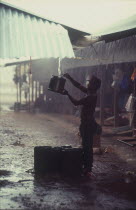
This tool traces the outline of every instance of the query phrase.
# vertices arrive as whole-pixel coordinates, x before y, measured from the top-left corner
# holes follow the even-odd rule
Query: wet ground
[[[115,142],[115,139],[111,137],[102,137],[102,154],[94,154],[94,161],[93,172],[96,178],[92,180],[84,177],[73,178],[56,175],[52,176],[48,175],[40,176],[34,174],[34,146],[60,146],[65,145],[80,146],[80,141],[77,135],[79,121],[73,117],[72,119],[68,116],[60,116],[56,114],[31,114],[23,112],[18,113],[10,112],[1,112],[0,117],[0,150],[1,154],[0,183],[1,190],[0,195],[0,209],[27,209],[68,210],[84,210],[121,209],[121,210],[136,209],[136,175],[135,152],[135,148],[131,148],[125,145]]]

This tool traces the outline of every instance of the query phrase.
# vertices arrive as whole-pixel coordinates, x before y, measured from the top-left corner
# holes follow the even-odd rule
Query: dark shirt
[[[74,85],[83,92],[86,93],[86,96],[83,98],[75,102],[77,103],[74,105],[82,105],[81,112],[81,116],[80,114],[81,119],[81,123],[89,123],[89,124],[94,122],[94,114],[96,106],[97,100],[97,96],[94,92],[94,94],[89,93],[88,89],[77,82],[74,82]]]
[[[93,95],[89,95],[82,99],[81,102],[82,106],[81,111],[81,122],[89,122],[89,123],[93,121],[94,119],[94,114],[97,100],[97,96],[92,94]]]
[[[81,116],[81,122],[84,123],[89,123],[87,122],[91,123],[94,119],[94,115],[97,99],[97,95],[95,94],[91,94],[86,96],[85,97],[80,100],[79,100],[77,105],[82,105],[81,109],[81,113],[80,118]]]

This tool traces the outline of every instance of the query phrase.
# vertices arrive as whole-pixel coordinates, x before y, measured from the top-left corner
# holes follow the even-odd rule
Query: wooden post
[[[21,97],[22,93],[21,88],[21,66],[20,64],[19,71],[19,100],[21,106]]]
[[[33,81],[33,100],[35,103],[36,97],[36,81]]]
[[[35,101],[37,98],[37,80],[35,83]]]
[[[101,77],[101,81],[100,96],[100,122],[101,126],[104,125],[104,94],[105,80],[105,69],[101,66],[100,65],[100,69],[101,73],[100,71]]]
[[[19,98],[18,94],[19,95],[18,91],[19,93],[19,84],[17,82],[16,86],[17,90],[17,104],[19,100],[18,98]]]
[[[134,82],[134,84],[133,95],[135,99],[134,100],[133,108],[134,112],[133,123],[133,136],[136,137],[136,77],[133,82]]]
[[[31,75],[29,71],[28,75],[29,79],[29,97],[28,108],[30,113],[30,88],[31,80],[30,82],[31,78],[30,79]]]
[[[114,127],[117,127],[119,124],[119,119],[118,106],[118,92],[116,88],[114,88]]]
[[[32,102],[34,102],[34,82],[32,78]]]
[[[39,81],[39,96],[41,93],[41,85]]]
[[[39,97],[39,81],[37,81],[37,97]]]
[[[30,60],[28,72],[28,75],[29,79],[28,77],[29,81],[29,111],[30,113],[30,109],[31,97],[31,78],[32,74],[31,76],[32,72],[32,68],[31,65],[32,67],[31,62],[31,57],[30,55]]]
[[[18,95],[19,95],[18,91],[19,93],[19,89],[18,78],[17,81],[16,86],[17,90],[17,96],[16,94],[17,98],[17,104],[19,101],[19,96]],[[15,70],[16,74],[17,79],[18,77],[18,67],[16,67],[16,72]]]

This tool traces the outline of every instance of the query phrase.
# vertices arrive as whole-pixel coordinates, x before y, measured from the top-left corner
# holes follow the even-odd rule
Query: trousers
[[[79,130],[80,130],[80,134],[82,139],[83,157],[83,164],[84,168],[88,171],[91,171],[92,170],[93,162],[93,138],[96,128],[96,124],[91,122],[92,123],[81,123]]]

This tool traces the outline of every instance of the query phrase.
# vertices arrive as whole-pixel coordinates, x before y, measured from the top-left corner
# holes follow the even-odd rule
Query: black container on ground
[[[55,148],[43,146],[39,146],[34,148],[34,165],[35,173],[42,174],[55,174],[57,173],[66,176],[80,176],[82,171],[82,148],[72,148],[71,146],[53,147]]]
[[[62,174],[65,176],[81,176],[82,170],[82,156],[83,152],[82,148],[70,148],[66,149],[63,149],[62,152]]]
[[[61,155],[61,148],[55,148],[43,146],[38,146],[40,147],[35,147],[34,150],[34,167],[35,173],[42,173],[46,174],[51,173],[60,173],[61,168],[60,167],[60,162],[62,158]]]

